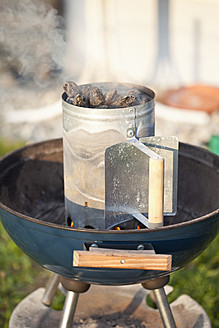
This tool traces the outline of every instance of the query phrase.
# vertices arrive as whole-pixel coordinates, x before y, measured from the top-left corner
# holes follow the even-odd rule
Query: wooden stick
[[[82,267],[110,268],[127,269],[157,270],[166,271],[170,271],[172,264],[172,255],[156,254],[152,254],[145,251],[131,251],[131,252],[123,250],[122,251],[118,250],[105,249],[97,250],[92,249],[92,251],[73,251],[73,266]]]
[[[158,227],[163,226],[163,208],[164,186],[164,162],[163,158],[160,158],[156,159],[150,158],[149,161],[149,183],[148,214],[148,218],[149,228],[154,228]]]

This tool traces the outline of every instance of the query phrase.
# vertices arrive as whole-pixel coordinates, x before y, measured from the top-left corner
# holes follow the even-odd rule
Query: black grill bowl
[[[0,215],[3,226],[16,244],[28,255],[45,268],[68,278],[78,279],[89,283],[109,285],[121,285],[139,283],[149,279],[160,277],[169,274],[165,272],[140,270],[85,268],[73,267],[73,250],[81,250],[95,242],[99,247],[125,249],[137,249],[139,244],[143,244],[146,248],[152,245],[157,254],[170,254],[174,257],[172,271],[179,269],[199,255],[210,243],[216,236],[219,226],[219,157],[202,148],[180,143],[179,157],[178,206],[177,216],[172,217],[165,217],[165,227],[153,230],[144,229],[138,230],[123,230],[101,231],[89,229],[75,229],[65,226],[63,170],[63,154],[62,139],[57,139],[31,145],[17,150],[3,157],[0,162]]]

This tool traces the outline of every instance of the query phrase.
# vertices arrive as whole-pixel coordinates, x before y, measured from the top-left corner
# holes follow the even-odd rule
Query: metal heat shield
[[[138,140],[134,138],[134,142],[125,142],[114,145],[105,150],[105,224],[107,229],[119,222],[119,218],[124,221],[125,214],[131,214],[135,215],[141,213],[147,216],[148,210],[148,197],[149,161],[150,157],[156,156],[164,158],[164,215],[175,215],[177,208],[177,187],[178,165],[178,139],[175,137],[145,137]],[[129,215],[127,220],[131,220]]]

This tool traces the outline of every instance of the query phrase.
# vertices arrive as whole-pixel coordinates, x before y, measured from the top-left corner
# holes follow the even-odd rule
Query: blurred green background
[[[49,277],[50,273],[40,267],[21,251],[8,236],[0,223],[0,328],[8,328],[8,322],[11,314],[16,305],[28,294],[39,287],[44,287]],[[208,248],[197,258],[183,269],[171,275],[170,285],[174,286],[174,290],[168,298],[170,303],[179,296],[183,294],[187,294],[197,301],[206,311],[211,321],[213,328],[219,328],[219,234]],[[22,143],[12,144],[0,139],[0,156],[10,151],[15,148],[22,146]],[[63,303],[63,296],[59,293],[55,301],[55,308],[60,308]]]

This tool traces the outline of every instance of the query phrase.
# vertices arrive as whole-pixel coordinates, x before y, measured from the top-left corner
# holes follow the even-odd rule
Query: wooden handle
[[[73,266],[82,267],[108,268],[129,269],[155,270],[167,271],[171,271],[172,261],[172,255],[156,254],[146,250],[144,251],[140,251],[118,250],[91,248],[91,251],[73,251]]]
[[[164,190],[163,192],[164,186],[164,162],[163,158],[159,159],[154,159],[150,158],[149,161],[149,187],[148,210],[148,218],[149,228],[153,228],[158,227],[163,225],[163,204]]]

